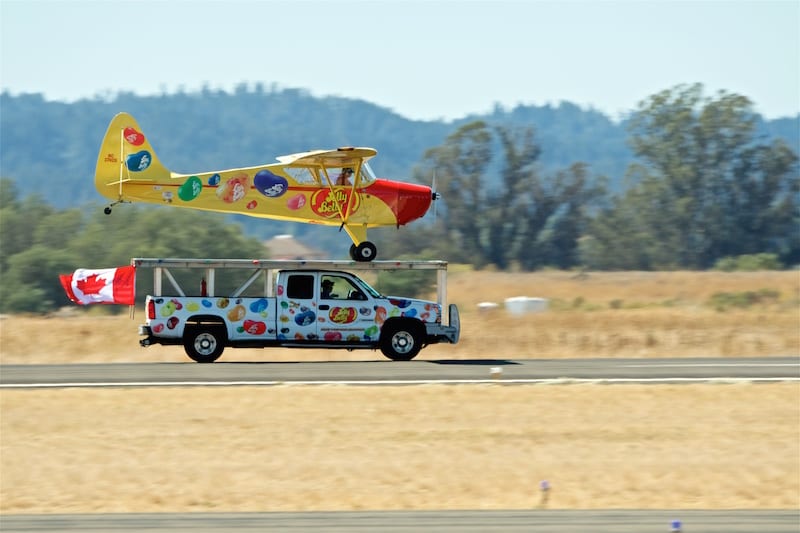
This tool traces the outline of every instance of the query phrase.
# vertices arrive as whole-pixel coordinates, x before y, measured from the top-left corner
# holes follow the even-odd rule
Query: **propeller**
[[[436,202],[436,201],[441,199],[442,197],[441,193],[438,192],[436,188],[437,178],[436,173],[436,169],[434,169],[433,172],[431,190],[431,198],[432,202]],[[434,203],[434,224],[437,219],[438,203]]]

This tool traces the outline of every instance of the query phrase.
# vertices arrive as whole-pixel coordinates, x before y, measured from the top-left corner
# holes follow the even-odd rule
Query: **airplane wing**
[[[279,162],[289,166],[305,167],[310,166],[335,167],[356,166],[357,161],[366,161],[377,154],[377,150],[367,147],[347,147],[333,150],[318,150],[286,155],[277,157]]]

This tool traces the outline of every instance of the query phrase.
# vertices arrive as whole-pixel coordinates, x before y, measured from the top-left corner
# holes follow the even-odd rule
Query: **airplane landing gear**
[[[127,203],[131,203],[129,201],[125,200],[120,200],[113,202],[104,208],[104,214],[107,215],[111,215],[113,207],[119,204]]]
[[[354,243],[350,248],[350,255],[353,260],[359,262],[369,262],[375,259],[377,255],[377,249],[375,245],[367,240],[356,246]]]

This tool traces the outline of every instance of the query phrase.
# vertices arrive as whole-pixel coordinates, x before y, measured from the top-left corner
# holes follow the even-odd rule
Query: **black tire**
[[[369,262],[375,259],[377,255],[377,248],[373,243],[368,241],[364,241],[357,246],[353,255],[354,260],[361,262]]]
[[[224,350],[226,339],[225,331],[219,327],[195,327],[187,328],[184,334],[184,347],[187,354],[191,359],[199,363],[212,363],[218,359]]]
[[[383,354],[388,358],[397,361],[407,361],[412,359],[418,354],[422,347],[423,338],[424,332],[421,325],[417,321],[409,319],[397,320],[390,321],[383,326],[380,338],[380,348]]]

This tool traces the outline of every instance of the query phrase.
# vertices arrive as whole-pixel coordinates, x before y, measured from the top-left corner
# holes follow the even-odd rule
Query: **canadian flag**
[[[78,269],[73,274],[59,275],[60,281],[70,300],[81,305],[96,303],[135,305],[135,266],[125,266],[108,269]]]

